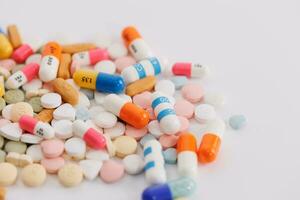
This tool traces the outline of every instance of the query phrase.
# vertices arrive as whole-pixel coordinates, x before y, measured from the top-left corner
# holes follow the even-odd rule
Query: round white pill
[[[116,59],[120,57],[126,56],[128,53],[128,51],[126,47],[121,43],[114,43],[110,45],[107,50],[108,50],[109,55],[112,59]]]
[[[90,107],[90,102],[88,98],[83,92],[79,92],[79,100],[77,105],[75,106],[79,106],[88,107],[86,108]]]
[[[39,79],[35,79],[31,80],[31,81],[27,83],[22,86],[23,90],[27,91],[25,92],[30,91],[37,90],[42,88],[42,81]]]
[[[6,138],[10,140],[17,141],[19,141],[22,134],[22,129],[20,128],[18,123],[9,123],[5,125],[0,128],[0,135],[1,135]]]
[[[60,139],[65,139],[69,138],[73,136],[72,123],[70,120],[58,120],[54,123],[53,123],[52,127],[54,128],[55,132],[55,136]]]
[[[215,109],[212,105],[206,104],[201,104],[195,107],[195,109],[194,114],[195,112],[195,118],[198,122],[202,123],[206,123],[210,121],[215,119],[216,117],[216,113]]]
[[[12,104],[5,106],[2,110],[2,116],[6,119],[11,120],[11,111],[13,104]]]
[[[109,135],[111,139],[115,139],[115,138],[120,136],[123,135],[124,135],[125,131],[125,125],[121,122],[117,122],[116,125],[110,128],[105,128],[104,130],[104,134],[105,134]]]
[[[159,122],[156,120],[151,121],[148,125],[148,131],[156,138],[158,138],[163,135],[163,133],[160,128]]]
[[[95,71],[104,73],[113,74],[116,72],[116,67],[115,63],[109,60],[105,60],[98,62],[95,66],[95,68],[94,66]]]
[[[24,133],[23,135],[22,133],[20,140],[25,143],[30,144],[36,144],[40,143],[43,139],[44,138],[28,133]]]
[[[105,111],[105,110],[102,106],[98,105],[96,106],[92,106],[89,110],[91,120],[92,119],[93,119],[101,112]]]
[[[109,154],[104,150],[96,150],[90,149],[92,150],[87,151],[86,156],[87,159],[91,160],[95,160],[102,161],[109,160]]]
[[[93,122],[94,121],[96,125],[102,128],[110,128],[116,125],[117,121],[117,117],[111,113],[105,111],[98,113],[98,115],[94,118]]]
[[[75,110],[71,104],[65,103],[63,104],[54,110],[53,114],[53,118],[57,120],[73,120],[71,121],[75,120],[75,112],[76,114]]]
[[[134,154],[126,156],[123,160],[123,162],[126,173],[133,175],[138,174],[143,171],[144,166],[144,162],[142,158],[139,155],[135,154]]]
[[[41,147],[40,145],[32,145],[28,147],[26,151],[26,155],[28,155],[32,158],[33,162],[40,162],[44,157],[42,152]]]
[[[222,108],[224,106],[225,102],[225,96],[223,94],[219,93],[218,93],[209,92],[204,94],[204,102],[207,104],[209,104],[217,108]]]
[[[155,86],[155,91],[158,91],[168,95],[173,96],[175,92],[175,86],[173,82],[169,80],[161,80],[157,82]]]
[[[62,101],[61,96],[59,94],[55,93],[48,93],[44,95],[41,98],[41,103],[44,108],[56,108],[61,105]]]
[[[65,150],[68,155],[75,158],[83,158],[85,156],[86,150],[86,145],[84,141],[80,138],[73,137],[73,138],[68,139],[65,143]]]
[[[88,180],[94,180],[98,175],[102,167],[103,162],[96,160],[83,160],[79,162],[79,164],[81,167],[82,168],[84,177]]]

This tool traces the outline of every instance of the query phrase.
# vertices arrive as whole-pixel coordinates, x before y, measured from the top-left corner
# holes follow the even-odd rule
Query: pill
[[[202,100],[203,96],[203,90],[201,86],[197,84],[193,83],[189,83],[182,87],[181,92],[183,98],[191,102],[192,103],[196,103]]]
[[[34,97],[30,98],[28,102],[31,106],[33,110],[33,112],[38,113],[42,111],[43,110],[43,106],[42,108],[40,97]]]
[[[156,92],[152,94],[152,101],[151,105],[153,109],[159,123],[161,130],[166,134],[174,134],[178,132],[180,128],[180,122],[170,101],[164,94],[159,92]]]
[[[8,162],[18,167],[21,167],[22,168],[33,163],[32,158],[28,155],[24,154],[20,154],[16,152],[9,152],[7,156],[6,157],[6,162]]]
[[[176,90],[180,89],[187,83],[188,79],[184,76],[174,76],[169,79],[173,82],[173,83],[175,87]]]
[[[142,200],[159,200],[172,199],[176,199],[182,197],[186,197],[192,195],[196,189],[196,183],[193,179],[186,177],[181,177],[181,178],[167,182],[166,184],[163,184],[151,186],[145,189],[142,194]]]
[[[139,140],[144,136],[147,134],[147,127],[146,127],[139,129],[133,127],[129,125],[126,125],[125,135],[132,137],[137,140]]]
[[[84,107],[89,108],[91,104],[89,99],[83,92],[79,92],[79,100],[77,105],[76,105],[77,107],[80,106]]]
[[[127,102],[128,102],[132,103],[132,99],[129,95],[123,94],[118,94],[118,96]]]
[[[190,77],[199,78],[203,78],[209,74],[209,67],[205,65],[203,65],[196,63],[180,62],[176,62],[172,67],[172,71],[174,75],[183,75],[190,78]]]
[[[116,182],[121,179],[124,175],[124,167],[122,163],[112,160],[107,160],[109,161],[104,161],[104,162],[100,171],[100,177],[104,182],[108,183],[112,183]]]
[[[177,100],[174,106],[174,107],[176,114],[176,115],[188,118],[188,119],[192,118],[194,113],[194,109],[195,109],[193,104],[186,100],[182,99],[183,100]]]
[[[4,109],[3,108],[7,105],[6,104],[5,100],[1,97],[0,98],[0,111]]]
[[[173,82],[169,80],[162,80],[158,81],[155,85],[155,91],[158,91],[168,95],[173,96],[175,92],[175,86]]]
[[[7,32],[9,40],[14,49],[17,48],[22,45],[22,39],[20,34],[16,25],[9,25],[7,28]]]
[[[24,63],[28,57],[32,55],[37,51],[41,44],[39,40],[37,40],[33,41],[32,39],[28,40],[27,38],[27,41],[24,41],[23,44],[16,49],[15,50],[12,55],[12,58],[18,63]]]
[[[40,97],[50,92],[48,89],[37,89],[39,90],[34,90],[26,91],[26,95],[25,95],[27,99],[29,99],[33,97]]]
[[[229,119],[229,124],[232,129],[238,130],[242,128],[246,125],[247,121],[246,117],[243,115],[232,115]]]
[[[58,157],[63,154],[64,148],[64,144],[61,140],[57,139],[52,139],[48,140],[45,140],[40,143],[43,154],[46,158],[54,158]]]
[[[106,150],[99,150],[89,149],[86,153],[86,159],[93,160],[102,161],[109,160],[109,155]]]
[[[73,136],[72,123],[70,120],[60,120],[56,121],[52,126],[55,132],[55,136],[60,139],[65,139],[69,138]]]
[[[11,105],[6,105],[2,110],[2,117],[8,120],[11,120],[11,109],[13,105],[14,104],[9,104]]]
[[[17,103],[12,105],[11,110],[11,120],[14,122],[18,122],[21,116],[26,115],[31,116],[32,118],[33,114],[33,110],[30,104],[25,102],[19,102]]]
[[[7,124],[11,123],[11,121],[3,118],[1,118],[0,121],[0,128]],[[0,146],[1,148],[1,144]],[[1,136],[0,135],[0,137],[1,137]]]
[[[55,133],[54,129],[47,123],[40,121],[28,115],[24,115],[20,117],[19,122],[20,128],[32,134],[42,137],[46,139],[49,139],[54,137]]]
[[[165,162],[165,163],[170,164],[176,164],[177,162],[177,153],[175,148],[168,148],[164,150],[163,153],[164,158]]]
[[[144,109],[151,108],[151,101],[152,93],[147,91],[146,91],[144,92],[143,92],[139,94],[133,96],[133,103],[143,108]]]
[[[127,67],[132,65],[136,63],[135,59],[130,56],[123,56],[125,57],[120,57],[116,59],[114,63],[115,63],[117,72],[120,73]]]
[[[105,111],[105,110],[102,106],[98,105],[94,106],[93,106],[90,108],[89,109],[90,118],[93,119],[97,116],[97,114],[103,111]]]
[[[77,136],[83,139],[89,147],[96,149],[102,149],[105,147],[106,143],[106,141],[102,134],[97,131],[93,128],[91,128],[81,120],[78,120],[74,121],[72,126],[73,128],[73,133]]]
[[[38,53],[34,54],[31,55],[27,58],[25,63],[26,65],[31,63],[35,63],[40,64],[42,59],[42,55]]]
[[[137,63],[125,68],[121,73],[122,77],[123,77],[125,82],[128,84],[138,80],[144,78],[148,76],[154,76],[160,74],[164,69],[164,64],[162,61],[155,57],[151,58],[149,58],[145,60],[143,60],[138,63]]]
[[[71,104],[66,103],[64,104],[63,104],[54,110],[53,115],[54,119],[59,120],[75,120],[75,110],[72,106]]]
[[[160,128],[159,123],[157,120],[152,120],[148,125],[148,129],[151,134],[156,138],[158,138],[163,135],[163,133]]]
[[[47,172],[48,173],[52,174],[56,174],[59,170],[59,169],[63,167],[65,163],[65,160],[61,157],[57,157],[55,158],[43,158],[41,161],[41,165],[44,167]]]
[[[55,92],[61,95],[62,99],[65,103],[70,103],[71,105],[75,105],[78,103],[79,99],[79,95],[78,93],[68,82],[61,78],[56,78],[56,79],[52,81],[53,89]]]
[[[56,93],[46,93],[48,94],[44,94],[41,98],[41,103],[44,108],[49,108],[47,109],[56,108],[61,105],[62,101],[62,99],[60,95]]]
[[[201,104],[195,107],[195,118],[198,122],[202,123],[206,123],[210,121],[215,119],[216,118],[216,114],[215,109],[214,107],[208,104]]]
[[[44,167],[42,165],[38,164],[32,164],[27,166],[22,170],[21,175],[21,179],[24,184],[30,187],[36,187],[42,185],[46,180],[46,171]]]
[[[24,101],[25,97],[23,91],[18,89],[14,89],[16,90],[10,90],[6,91],[5,96],[4,94],[4,98],[7,104],[11,104],[20,102]]]
[[[108,52],[106,49],[102,49],[96,48],[98,49],[92,49],[88,51],[84,51],[77,53],[73,54],[72,59],[74,61],[80,64],[81,65],[93,65],[102,60],[107,60],[109,57]]]
[[[117,117],[111,113],[110,112],[102,111],[103,112],[99,112],[97,116],[95,117],[94,121],[96,125],[102,128],[111,128],[116,125],[117,121]]]
[[[16,66],[16,62],[12,59],[1,59],[0,61],[0,65],[1,67],[6,69],[10,71]]]
[[[58,176],[60,183],[67,187],[73,187],[80,184],[82,182],[83,176],[83,172],[80,166],[76,164],[69,163],[65,165],[58,171]]]
[[[80,167],[81,166],[85,179],[90,180],[94,180],[98,175],[102,167],[102,163],[101,161],[93,160],[81,160],[79,163]]]
[[[162,148],[159,142],[155,140],[150,140],[145,144],[143,149],[144,154],[145,166],[144,168],[146,181],[150,184],[161,184],[166,182],[166,171],[164,167],[164,159],[162,153]]]
[[[1,163],[0,164],[0,172],[1,170],[0,177],[0,186],[8,186],[14,184],[16,180],[17,176],[17,168],[13,165],[9,163],[5,162]]]
[[[4,162],[6,157],[6,152],[0,149],[0,163]]]
[[[41,147],[40,145],[32,145],[28,147],[26,151],[26,154],[30,156],[32,158],[33,162],[40,162],[44,157],[42,152]]]
[[[0,32],[0,59],[5,59],[10,57],[13,51],[13,48],[5,34],[1,31]]]
[[[156,82],[156,78],[153,76],[149,76],[142,79],[136,81],[130,84],[126,87],[126,89],[125,93],[130,96],[133,96],[146,91],[151,91],[153,89]]]
[[[44,139],[42,138],[41,137],[30,134],[22,134],[20,139],[21,141],[21,142],[29,144],[37,144],[39,143]]]
[[[163,149],[165,149],[173,147],[177,144],[178,136],[174,135],[168,135],[164,134],[166,135],[162,135],[159,139],[160,144],[162,145]]]
[[[3,76],[6,81],[11,75],[10,71],[4,68],[0,68],[0,76]]]
[[[217,118],[217,119],[214,120],[208,123],[206,127],[201,140],[200,145],[197,152],[198,156],[198,160],[202,163],[209,163],[215,160],[219,151],[221,143],[221,140],[225,131],[226,126],[223,120]]]
[[[215,92],[208,92],[204,94],[204,103],[209,104],[217,108],[222,108],[225,104],[225,96],[223,94]]]
[[[0,76],[0,97],[3,97],[5,93],[5,88],[4,83],[5,85],[4,81],[4,77],[2,76]]]
[[[83,159],[85,157],[86,149],[86,145],[84,141],[80,138],[74,138],[76,137],[72,138],[71,138],[66,141],[64,147],[65,145],[65,152],[71,157],[76,160]]]
[[[69,68],[70,68],[71,62],[72,58],[71,60],[71,55],[69,54],[63,53],[61,56],[60,62],[57,75],[58,78],[67,79],[69,79],[71,76]]]
[[[75,116],[76,120],[81,120],[86,121],[90,119],[90,116],[88,108],[84,106],[78,106],[77,105],[76,110]]]
[[[104,134],[105,134],[109,135],[111,139],[115,139],[117,137],[124,135],[125,131],[125,125],[121,122],[117,122],[113,127],[109,128],[105,128],[104,130]]]
[[[73,54],[76,53],[86,51],[93,49],[97,48],[96,47],[95,44],[89,43],[73,43],[75,44],[62,45],[62,52],[65,53]]]
[[[61,47],[58,43],[54,42],[50,42],[46,44],[43,50],[41,63],[39,71],[39,78],[44,82],[48,82],[54,80],[57,76],[59,65],[61,57],[62,48]]]
[[[104,98],[109,94],[105,93],[101,93],[96,91],[94,91],[94,95],[96,104],[101,105],[103,104],[104,100]]]
[[[53,116],[53,111],[55,110],[51,109],[43,109],[40,113],[39,111],[39,115],[38,113],[34,118],[40,121],[45,122],[50,122],[52,120]]]
[[[156,140],[156,139],[153,135],[149,134],[147,134],[143,136],[139,142],[140,145],[144,146],[145,143],[151,140]]]
[[[128,155],[133,154],[135,153],[137,148],[137,144],[136,140],[132,137],[128,136],[119,136],[121,137],[117,137],[113,142],[113,143],[116,148],[116,155],[121,158],[123,158]]]
[[[20,128],[18,123],[9,123],[5,125],[0,128],[0,133],[3,137],[8,139],[11,140],[15,141],[19,141],[20,138],[22,133],[22,129]]]
[[[142,158],[139,155],[135,154],[131,154],[133,155],[129,155],[124,158],[123,161],[124,168],[127,174],[134,175],[138,174],[142,172],[144,167],[144,162]]]
[[[4,144],[4,139],[1,135],[0,138],[0,148],[1,150]]]
[[[6,189],[4,187],[0,187],[0,200],[5,200],[6,194]]]
[[[103,60],[99,62],[94,66],[95,70],[96,71],[101,73],[102,71],[102,73],[113,74],[116,72],[116,67],[115,63],[109,60]]]
[[[22,86],[22,89],[26,91],[35,90],[41,89],[42,87],[42,81],[39,79],[35,78],[33,79]]]
[[[178,117],[180,121],[181,126],[179,132],[178,131],[177,135],[188,130],[189,128],[190,123],[188,119],[184,117],[180,116],[178,116]]]
[[[150,48],[143,38],[142,38],[140,34],[136,28],[132,26],[127,26],[129,27],[124,28],[122,32],[122,37],[124,41],[125,45],[126,45],[130,52],[137,61],[149,58],[153,56],[153,54]]]
[[[8,141],[5,146],[4,150],[8,153],[9,152],[15,152],[20,154],[24,154],[26,152],[27,146],[27,145],[21,142],[13,141]]]
[[[114,43],[110,45],[109,45],[107,49],[108,53],[110,58],[115,59],[126,56],[128,53],[127,49],[126,48],[123,44],[119,43]]]
[[[99,91],[100,92],[115,93],[119,93],[123,91],[125,86],[125,84],[121,76],[102,73],[98,73],[94,71],[86,70],[78,70],[73,74],[73,78],[76,84],[83,88],[85,88]]]
[[[81,88],[80,91],[80,93],[83,93],[89,100],[93,100],[94,98],[94,91],[93,90]]]

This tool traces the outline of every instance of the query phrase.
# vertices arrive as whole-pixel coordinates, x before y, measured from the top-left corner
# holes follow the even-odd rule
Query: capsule
[[[135,27],[129,26],[130,27],[126,27],[122,32],[122,37],[124,41],[125,44],[135,59],[139,61],[142,60],[153,57],[153,54],[147,43],[145,41]]]
[[[143,109],[130,102],[128,102],[117,95],[115,94],[109,94],[111,95],[107,95],[104,99],[103,105],[107,111],[111,112],[112,113],[120,118],[127,123],[134,127],[139,129],[144,127],[148,125],[149,119],[149,113]]]
[[[131,83],[140,79],[144,78],[148,76],[152,76],[160,74],[164,69],[165,68],[163,63],[161,59],[160,61],[158,58],[153,57],[148,59],[147,59],[140,61],[140,62],[133,65],[125,68],[122,72],[121,74],[127,84]]]
[[[173,107],[173,106],[170,101],[166,96],[159,92],[154,92],[152,95],[152,101],[151,105],[154,111],[154,113],[159,123],[161,130],[166,134],[174,134],[178,132],[179,132],[181,125],[180,121],[177,116]]]
[[[5,59],[10,57],[13,51],[13,48],[11,44],[6,36],[2,31],[0,28],[0,59]]]
[[[198,155],[198,160],[202,163],[209,163],[215,160],[219,151],[222,137],[225,131],[225,126],[226,128],[224,121],[220,119],[216,119],[208,124],[204,133],[197,153]]]
[[[197,148],[197,144],[196,139],[194,135],[190,133],[181,133],[179,137],[177,143],[177,164],[178,172],[180,176],[187,176],[192,178],[196,178],[198,170]]]
[[[53,128],[47,123],[45,123],[34,118],[28,115],[23,115],[19,120],[19,124],[20,128],[33,134],[44,138],[47,139],[53,138],[55,134],[55,132]]]
[[[156,140],[151,140],[147,142],[146,142],[144,146],[144,150],[143,152],[144,154],[145,166],[144,168],[146,181],[150,184],[160,184],[165,183],[167,179],[166,176],[166,171],[164,167],[164,160],[162,152],[162,147],[160,143]]]
[[[100,92],[111,93],[120,93],[124,90],[125,86],[125,84],[122,77],[118,75],[113,75],[105,73],[98,72],[90,70],[78,70],[74,72],[73,77],[74,82],[81,87],[89,89],[96,90]]]
[[[179,62],[177,63],[175,63],[172,67],[172,73],[175,75],[180,75],[185,76],[189,78],[193,77],[196,78],[204,78],[209,73],[209,69],[208,66],[202,65],[197,63]]]
[[[21,46],[14,50],[13,55],[12,53],[12,58],[18,63],[24,63],[27,59],[30,56],[36,52],[41,46],[41,42],[39,40],[35,40],[33,41],[25,41]]]
[[[109,59],[109,55],[107,50],[105,49],[92,49],[88,51],[85,51],[73,54],[72,59],[74,61],[75,61],[81,65],[93,65],[100,61],[104,60],[108,60]]]
[[[192,195],[195,192],[196,188],[196,183],[193,179],[186,177],[181,177],[181,178],[171,181],[165,184],[156,185],[146,188],[142,194],[142,200],[172,200],[176,198],[185,197]]]
[[[84,122],[80,120],[75,120],[77,121],[74,121],[72,126],[74,134],[84,140],[88,146],[94,149],[104,149],[106,145],[106,141],[104,136],[100,133],[94,129],[90,127]]]
[[[39,71],[39,78],[44,82],[49,82],[53,80],[57,77],[58,68],[59,66],[62,49],[60,45],[58,43],[54,42],[50,42],[46,44],[43,50],[41,64]]]
[[[6,82],[6,87],[9,89],[16,89],[28,82],[35,78],[38,74],[40,65],[36,63],[30,63],[25,66],[19,71],[15,72],[14,74],[10,76]]]

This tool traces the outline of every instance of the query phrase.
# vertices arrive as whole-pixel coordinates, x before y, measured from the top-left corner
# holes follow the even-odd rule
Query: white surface
[[[280,1],[276,0],[214,0],[208,1],[200,0],[188,1],[160,0],[142,1],[138,0],[106,1],[95,0],[73,1],[52,0],[48,2],[30,0],[24,1],[0,0],[2,26],[12,23],[17,23],[23,34],[45,37],[55,33],[66,33],[69,37],[88,38],[97,32],[105,31],[118,35],[122,27],[129,24],[135,24],[154,51],[173,60],[184,61],[197,61],[214,67],[215,78],[202,83],[206,90],[222,91],[226,94],[227,102],[223,117],[238,113],[244,113],[250,121],[244,131],[227,131],[224,138],[221,152],[216,163],[199,167],[198,191],[192,200],[218,200],[222,199],[241,200],[265,199],[280,200],[284,199],[293,200],[300,200],[300,161],[299,157],[300,147],[299,121],[300,107],[299,83],[300,65],[299,53],[300,39],[299,18],[300,20],[299,1],[295,0]],[[99,179],[92,182],[86,182],[75,188],[63,188],[56,179],[49,175],[44,186],[34,189],[24,187],[21,182],[8,189],[7,200],[27,199],[36,200],[79,200],[86,199],[137,200],[145,186],[143,174],[136,177],[127,176],[120,182],[113,184],[105,184]],[[175,174],[175,170],[168,168],[168,174]]]

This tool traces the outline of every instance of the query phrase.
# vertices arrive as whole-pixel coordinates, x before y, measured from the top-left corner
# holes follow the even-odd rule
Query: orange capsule
[[[128,102],[117,95],[115,94],[111,94],[106,96],[104,100],[103,105],[105,109],[117,116],[124,121],[129,124],[138,129],[143,128],[148,125],[149,119],[149,113],[141,108],[130,102]]]
[[[197,176],[198,169],[197,148],[197,142],[196,138],[193,134],[189,133],[181,133],[179,137],[177,143],[177,155],[178,153],[177,160],[177,166],[179,175],[183,176],[187,176],[193,178]]]
[[[129,27],[124,28],[122,32],[122,37],[126,46],[128,47],[130,44],[132,42],[137,39],[138,39],[142,38],[140,34],[135,27],[131,26],[127,26]]]

